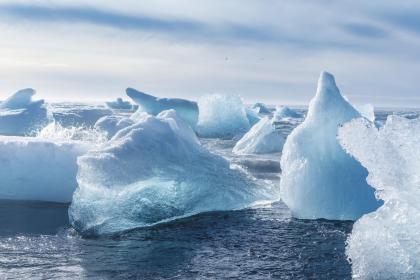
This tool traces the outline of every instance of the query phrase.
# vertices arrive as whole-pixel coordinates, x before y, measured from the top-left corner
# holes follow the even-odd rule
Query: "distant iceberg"
[[[252,127],[236,144],[233,149],[233,153],[238,154],[261,154],[270,153],[281,152],[283,146],[285,141],[285,138],[280,131],[276,129],[272,119],[268,117],[265,117]]]
[[[353,275],[361,279],[420,279],[420,252],[419,248],[420,240],[420,181],[419,177],[420,163],[420,119],[409,119],[397,116],[388,116],[385,125],[378,130],[373,122],[360,118],[346,124],[339,130],[339,137],[341,145],[353,156],[363,164],[369,171],[368,182],[375,187],[377,196],[385,202],[377,211],[363,216],[354,224],[352,233],[348,239],[347,253],[352,263]]]
[[[117,98],[116,101],[105,102],[108,108],[113,109],[127,110],[131,110],[133,108],[132,104],[128,101],[123,101],[123,99],[121,98]]]
[[[174,98],[159,98],[136,90],[131,88],[127,88],[126,93],[135,103],[139,105],[139,110],[155,116],[156,115],[165,110],[173,109],[177,112],[178,116],[188,123],[192,128],[196,128],[199,113],[197,103],[189,100]]]
[[[237,135],[245,133],[249,130],[250,126],[245,107],[240,96],[236,95],[231,95],[214,94],[201,97],[199,100],[199,111],[200,109],[199,119],[197,127],[197,131],[200,137],[211,138],[232,138]]]
[[[82,104],[78,104],[71,106],[67,104],[62,104],[62,106],[55,106],[52,112],[53,117],[54,121],[64,127],[79,127],[92,128],[99,119],[105,116],[113,115],[112,110],[111,110],[103,106],[99,106]]]
[[[45,108],[44,100],[32,101],[32,98],[36,91],[29,88],[18,91],[0,104],[0,134],[5,135],[33,135],[38,130],[45,126],[49,122],[46,106]]]
[[[71,141],[62,142],[29,137],[5,136],[0,136],[0,199],[17,200],[30,200],[56,202],[70,202],[74,191],[77,185],[76,179],[77,167],[77,157],[87,152],[90,146],[81,142]]]
[[[336,137],[339,125],[361,116],[341,95],[335,83],[334,76],[324,71],[320,76],[316,95],[310,103],[308,113],[304,122],[294,129],[288,137],[284,146],[281,161],[282,174],[281,179],[281,197],[291,210],[294,217],[309,219],[323,218],[335,220],[356,220],[364,214],[376,210],[381,204],[375,197],[373,188],[366,183],[367,171],[359,162],[345,152],[338,142]]]
[[[278,191],[270,188],[257,185],[239,171],[230,169],[228,162],[222,157],[212,154],[202,147],[193,130],[173,110],[162,112],[156,116],[147,115],[133,125],[121,130],[106,144],[100,149],[92,150],[86,155],[79,157],[78,187],[69,211],[70,220],[73,227],[83,234],[99,235],[117,232],[139,227],[144,227],[207,211],[240,209],[262,200],[278,199]]]
[[[261,103],[255,103],[252,107],[252,108],[255,112],[259,114],[266,115],[271,114],[271,111],[265,104]]]
[[[273,117],[275,121],[280,121],[285,118],[301,118],[302,116],[302,114],[285,106],[278,106],[280,107],[276,107],[276,109],[274,113],[273,112]]]

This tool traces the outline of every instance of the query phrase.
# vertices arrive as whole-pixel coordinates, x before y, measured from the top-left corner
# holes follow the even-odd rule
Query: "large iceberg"
[[[116,101],[112,101],[106,102],[104,103],[106,104],[108,108],[112,109],[125,110],[130,110],[134,107],[132,105],[129,101],[125,101],[121,98],[117,98]]]
[[[360,113],[355,110],[341,95],[332,75],[326,72],[322,72],[319,79],[317,93],[310,103],[307,116],[304,122],[294,129],[288,137],[284,146],[281,161],[282,174],[281,181],[281,197],[291,210],[294,217],[311,219],[322,218],[344,220],[355,220],[366,213],[376,210],[382,204],[375,197],[373,188],[366,183],[367,171],[361,164],[345,152],[336,139],[338,126],[355,118],[360,117]]]
[[[165,110],[173,109],[177,112],[178,116],[188,123],[192,128],[195,128],[198,120],[199,113],[197,103],[192,101],[176,98],[159,98],[136,90],[131,88],[127,88],[126,93],[135,103],[139,105],[139,110],[147,113],[152,115],[156,115]]]
[[[31,200],[57,202],[70,202],[74,191],[77,185],[76,179],[77,169],[77,157],[87,152],[90,146],[81,142],[71,141],[62,142],[30,137],[4,136],[0,136],[0,199],[21,200]]]
[[[354,224],[352,233],[348,240],[347,253],[351,261],[354,278],[367,279],[420,279],[420,273],[420,179],[420,119],[411,120],[397,116],[389,116],[384,126],[378,130],[373,123],[365,119],[357,119],[344,125],[339,131],[340,142],[345,149],[365,166],[369,172],[368,181],[376,190],[377,196],[385,202],[377,211],[363,216]]]
[[[245,107],[240,96],[236,95],[211,94],[200,98],[198,103],[200,111],[197,129],[199,136],[209,138],[231,138],[239,134],[243,134],[249,130],[250,126]]]
[[[252,127],[236,144],[233,149],[233,153],[238,154],[261,154],[270,153],[281,152],[285,139],[280,130],[276,130],[275,125],[270,117],[265,117]]]
[[[267,186],[257,185],[238,170],[232,170],[225,159],[209,152],[201,146],[193,130],[172,109],[154,116],[148,115],[133,125],[121,130],[104,146],[79,158],[78,188],[75,193],[69,213],[71,224],[80,232],[87,235],[92,234],[96,235],[112,233],[134,228],[147,226],[207,211],[241,209],[263,200],[278,199],[278,191]]]
[[[18,91],[0,104],[0,134],[5,135],[30,135],[36,133],[36,131],[45,126],[49,122],[46,106],[45,108],[44,100],[32,101],[32,98],[36,91],[29,88]]]

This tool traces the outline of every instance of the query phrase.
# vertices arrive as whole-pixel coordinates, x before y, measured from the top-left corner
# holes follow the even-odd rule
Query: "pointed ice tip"
[[[318,85],[323,85],[328,87],[331,86],[336,86],[335,80],[334,76],[330,73],[326,71],[322,71],[319,78],[318,83]]]

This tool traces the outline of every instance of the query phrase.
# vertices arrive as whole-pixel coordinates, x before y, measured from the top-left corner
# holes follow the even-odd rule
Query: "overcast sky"
[[[355,103],[370,103],[376,106],[420,106],[420,1],[345,1],[217,0],[83,1],[52,0],[12,1],[2,0],[0,6],[0,100],[21,88],[32,87],[38,91],[38,97],[50,100],[105,100],[123,96],[126,87],[132,87],[162,97],[180,97],[197,99],[202,95],[215,92],[240,94],[248,104],[259,101],[274,104],[306,104],[315,92],[318,75],[323,69],[333,73],[343,94]]]

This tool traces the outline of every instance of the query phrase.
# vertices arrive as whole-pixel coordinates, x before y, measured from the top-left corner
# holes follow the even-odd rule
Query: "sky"
[[[343,94],[355,104],[369,103],[381,107],[420,107],[420,1],[402,1],[316,0],[312,1],[288,0],[156,0],[145,1],[123,0],[118,1],[96,0],[87,1],[49,0],[0,0],[0,99],[4,99],[18,89],[31,87],[36,89],[38,98],[54,101],[103,101],[125,96],[124,89],[130,87],[161,97],[178,97],[196,100],[204,95],[213,93],[240,94],[246,103],[262,102],[273,104],[306,105],[314,94],[319,73],[324,70],[333,73]]]

